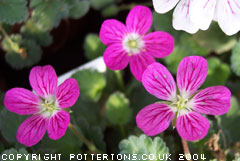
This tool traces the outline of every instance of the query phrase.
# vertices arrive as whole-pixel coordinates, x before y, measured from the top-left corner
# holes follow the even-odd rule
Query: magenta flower
[[[63,109],[70,107],[74,105],[79,95],[79,88],[76,80],[71,78],[68,79],[59,86],[57,86],[58,82],[56,73],[52,66],[48,65],[41,67],[39,66],[32,68],[29,78],[31,87],[33,88],[34,92],[23,88],[13,88],[6,92],[4,100],[4,104],[7,109],[12,112],[22,115],[32,115],[23,122],[18,129],[17,134],[17,138],[18,142],[27,146],[31,146],[36,144],[44,137],[46,130],[50,139],[56,140],[62,137],[65,133],[70,122],[70,114]]]
[[[168,128],[170,121],[172,121],[180,136],[185,140],[192,141],[204,138],[207,135],[209,127],[209,121],[200,114],[217,115],[221,115],[227,112],[230,107],[231,92],[224,86],[214,86],[198,91],[198,88],[202,85],[206,78],[208,71],[208,65],[206,60],[199,56],[191,56],[185,58],[180,62],[177,73],[177,82],[178,90],[172,76],[168,70],[162,65],[158,63],[154,63],[148,66],[143,75],[142,82],[147,91],[151,94],[160,99],[165,100],[165,102],[158,102],[147,106],[138,113],[136,118],[137,126],[144,131],[144,133],[151,136],[160,133]]]
[[[146,35],[152,24],[152,13],[150,9],[146,7],[142,6],[135,6],[130,12],[127,17],[126,22],[126,26],[122,23],[114,19],[105,20],[101,27],[100,34],[101,41],[108,46],[104,53],[104,60],[107,67],[113,70],[121,70],[127,67],[128,64],[130,64],[130,70],[137,80],[142,81],[142,74],[147,67],[149,65],[155,62],[154,57],[159,58],[165,57],[169,55],[173,51],[174,45],[174,40],[172,36],[165,32],[161,32],[159,31],[150,33]]]

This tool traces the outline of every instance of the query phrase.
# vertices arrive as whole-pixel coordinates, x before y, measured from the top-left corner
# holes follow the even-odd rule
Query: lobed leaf
[[[78,19],[82,17],[87,14],[90,8],[90,2],[87,0],[70,0],[67,2],[71,2],[70,5],[71,9],[70,10],[69,15],[71,18]]]
[[[26,118],[25,116],[21,116],[17,114],[11,112],[4,108],[0,113],[0,129],[3,136],[9,143],[13,143],[13,144],[17,143],[16,136],[17,130],[20,125]]]
[[[84,46],[85,56],[90,60],[97,58],[97,57],[102,56],[106,48],[106,47],[101,41],[98,35],[96,34],[89,34],[85,37]]]
[[[123,93],[119,92],[114,92],[116,93],[111,94],[106,103],[106,116],[109,121],[113,124],[121,125],[125,124],[129,121],[131,117],[132,111],[129,106],[130,106],[130,102],[129,100]]]
[[[43,31],[49,31],[59,25],[61,20],[67,18],[69,14],[70,7],[66,1],[67,0],[33,0],[35,1],[31,1],[30,6],[31,9],[33,9],[32,16],[32,20],[38,27],[40,29]]]
[[[159,160],[161,159],[166,161],[166,159],[163,159],[163,156],[167,156],[165,155],[169,154],[169,150],[164,141],[159,137],[155,137],[153,140],[149,137],[143,134],[142,135],[138,137],[136,136],[131,136],[127,139],[122,140],[119,144],[120,153],[123,154],[127,155],[130,154],[137,154],[137,159],[135,160],[143,160],[143,154],[146,155],[154,154],[155,158],[154,160]],[[128,158],[124,159],[127,160],[131,160]],[[159,158],[159,154],[160,156],[162,158]]]
[[[32,39],[36,41],[40,45],[44,46],[48,46],[52,43],[53,39],[49,32],[43,30],[38,26],[34,23],[32,19],[31,19],[27,21],[21,29],[21,32],[25,38]]]
[[[78,83],[79,87],[81,90],[81,94],[85,96],[86,98],[95,102],[97,102],[100,98],[102,94],[102,92],[106,85],[106,80],[105,76],[101,73],[95,70],[88,69],[85,69],[81,70],[72,75],[72,77],[76,79]]]
[[[0,22],[1,22],[13,25],[13,24],[18,23],[20,23],[27,19],[28,15],[27,1],[25,0],[0,0]]]

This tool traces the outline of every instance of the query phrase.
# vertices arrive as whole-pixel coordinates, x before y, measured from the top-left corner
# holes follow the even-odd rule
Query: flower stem
[[[126,132],[125,129],[123,125],[120,125],[120,130],[123,138],[127,137],[126,136]]]
[[[92,153],[97,154],[102,154],[102,152],[96,148],[96,146],[92,143],[79,133],[77,129],[70,123],[69,126],[70,130],[77,136],[81,139],[81,140],[88,148]]]
[[[191,155],[190,150],[189,152],[189,148],[187,142],[187,141],[182,138],[181,138],[184,151],[185,158],[188,160],[190,159],[187,158],[187,155]],[[191,159],[189,160],[191,161],[193,160]]]
[[[0,30],[3,34],[6,39],[9,43],[13,51],[19,53],[22,58],[26,58],[27,54],[26,50],[25,48],[21,48],[20,49],[19,44],[16,43],[12,41],[12,40],[9,36],[5,30],[0,23]]]
[[[124,84],[123,77],[121,71],[114,71],[115,74],[119,85],[122,90],[124,90]]]

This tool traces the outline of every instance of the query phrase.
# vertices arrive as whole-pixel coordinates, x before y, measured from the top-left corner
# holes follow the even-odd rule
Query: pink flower
[[[46,130],[50,139],[56,140],[62,137],[65,133],[70,122],[70,114],[63,109],[70,107],[74,105],[79,95],[79,88],[76,80],[71,78],[68,79],[59,86],[57,86],[58,82],[56,73],[52,66],[48,65],[41,67],[39,66],[32,68],[29,78],[31,87],[33,88],[34,92],[23,88],[13,88],[6,92],[4,100],[4,104],[7,109],[12,112],[22,115],[33,115],[22,123],[18,129],[17,134],[17,138],[18,142],[27,146],[31,146],[36,144],[44,137]]]
[[[126,26],[119,21],[113,19],[105,20],[101,27],[100,34],[101,41],[108,46],[104,53],[104,60],[107,67],[113,70],[121,70],[127,67],[128,64],[130,64],[130,69],[133,74],[137,80],[142,81],[142,74],[147,67],[149,65],[155,62],[154,57],[159,58],[165,57],[169,55],[173,51],[174,45],[174,40],[172,36],[165,32],[161,32],[159,31],[146,34],[150,28],[152,24],[152,13],[150,9],[146,7],[142,6],[135,6],[130,12],[127,17],[126,22]]]
[[[165,100],[165,102],[158,102],[147,106],[138,113],[136,118],[137,126],[143,130],[145,134],[152,136],[162,132],[167,129],[171,120],[176,128],[180,136],[185,140],[192,141],[204,138],[207,135],[209,127],[209,123],[207,119],[200,114],[217,115],[221,115],[227,112],[230,107],[231,92],[224,86],[214,86],[198,91],[198,89],[205,81],[208,71],[208,65],[206,60],[199,56],[191,56],[185,58],[180,62],[177,73],[177,82],[178,90],[172,76],[168,70],[162,65],[158,63],[154,63],[148,66],[143,75],[142,82],[146,90],[151,94],[160,99]]]

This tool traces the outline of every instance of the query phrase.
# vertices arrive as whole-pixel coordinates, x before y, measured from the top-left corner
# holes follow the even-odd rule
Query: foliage
[[[231,60],[231,67],[233,71],[236,75],[240,76],[240,41],[238,41],[238,42],[234,47],[232,51]]]
[[[145,135],[142,135],[138,137],[134,136],[129,136],[129,138],[121,141],[119,144],[120,153],[123,154],[127,155],[128,154],[135,154],[136,160],[144,160],[143,157],[143,155],[153,155],[154,160],[164,160],[166,161],[168,159],[163,159],[168,153],[169,155],[169,150],[164,141],[159,137],[155,137],[153,140],[149,137]],[[128,158],[124,160],[132,160]]]
[[[85,56],[90,60],[94,59],[100,56],[102,56],[106,48],[104,44],[101,41],[98,35],[96,34],[88,34],[85,39],[84,46]]]
[[[3,109],[0,113],[0,128],[3,136],[9,143],[13,143],[13,144],[17,143],[16,137],[16,133],[19,126],[21,122],[23,122],[26,117],[15,114],[5,109]]]
[[[28,15],[27,5],[27,1],[25,0],[1,0],[0,3],[0,22],[6,23],[9,24],[21,23],[23,21],[27,19]]]
[[[109,121],[113,124],[117,124],[121,125],[127,123],[130,119],[131,115],[131,111],[130,106],[129,108],[130,103],[128,99],[124,94],[119,92],[115,92],[109,97],[106,103],[106,116]],[[117,113],[118,115],[115,114]]]
[[[221,85],[225,85],[230,75],[230,68],[228,64],[221,62],[221,60],[215,57],[211,57],[207,59],[208,63],[208,68],[209,66],[208,73],[206,80],[203,85],[202,88],[205,88],[211,86]],[[220,73],[222,74],[219,74]]]
[[[84,69],[79,71],[72,76],[74,78],[78,81],[79,88],[81,89],[82,94],[93,101],[98,101],[100,98],[102,94],[102,91],[106,85],[106,80],[104,76],[100,73],[97,71],[95,71],[87,69]]]

